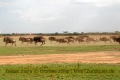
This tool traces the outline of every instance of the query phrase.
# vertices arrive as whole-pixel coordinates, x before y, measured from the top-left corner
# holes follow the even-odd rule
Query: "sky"
[[[77,33],[84,32],[111,32],[120,31],[120,0],[0,0],[0,33],[30,33],[28,32],[35,33],[56,33],[54,32],[63,33],[61,32],[67,31],[71,33],[74,32],[79,32]]]

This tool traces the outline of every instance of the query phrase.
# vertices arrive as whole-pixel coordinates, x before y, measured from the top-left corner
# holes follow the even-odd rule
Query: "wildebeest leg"
[[[12,45],[10,47],[14,44],[12,42]]]
[[[76,44],[74,40],[73,42],[75,44]]]
[[[110,41],[109,39],[110,43],[112,43],[111,40]]]
[[[80,45],[80,43],[82,42],[78,41]]]
[[[85,42],[89,44],[91,42],[89,40],[85,40],[87,41]]]
[[[42,44],[40,46],[44,45],[43,44],[43,41]]]
[[[37,42],[35,40],[35,45],[37,45]]]
[[[13,44],[16,46],[16,43]]]
[[[61,43],[60,41],[59,44]]]
[[[82,40],[81,44],[84,45],[85,44]]]
[[[5,46],[5,48],[8,43],[6,41]]]
[[[59,44],[63,42],[59,41],[58,41]],[[56,43],[57,43],[57,42],[56,41]]]
[[[70,42],[66,42],[71,45],[73,43]]]
[[[23,40],[21,43],[22,46],[23,42]]]
[[[106,46],[106,41],[104,41],[105,43]]]
[[[45,40],[44,43],[45,45]]]
[[[96,44],[96,41],[94,41],[92,42]]]
[[[30,41],[30,43],[31,45],[33,41]]]
[[[26,46],[30,43],[28,42],[27,42]]]
[[[57,41],[56,42],[57,44]]]
[[[73,42],[71,42],[71,44],[76,44]]]

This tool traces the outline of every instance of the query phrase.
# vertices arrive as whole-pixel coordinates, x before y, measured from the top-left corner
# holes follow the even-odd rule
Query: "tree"
[[[84,32],[81,32],[82,35],[84,35]]]
[[[68,34],[68,31],[63,31],[63,34]]]
[[[118,33],[116,34],[120,33],[119,31],[115,31],[115,33]]]
[[[78,35],[80,33],[77,32],[73,32],[74,35]]]
[[[54,33],[57,35],[60,33],[56,32]]]

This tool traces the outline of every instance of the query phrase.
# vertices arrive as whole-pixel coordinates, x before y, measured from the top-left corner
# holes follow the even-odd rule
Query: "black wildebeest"
[[[41,42],[43,43],[39,46],[43,46],[41,45],[45,44],[45,40],[47,39],[42,36],[36,36],[38,37],[34,37],[33,40],[35,43],[36,46],[37,44],[36,43]]]
[[[5,41],[5,47],[8,43],[12,43],[11,47],[13,44],[16,46],[16,41],[12,39],[14,38],[7,37],[4,37],[3,40],[4,43]]]
[[[20,37],[19,40],[19,42],[20,40],[22,45],[24,42],[27,42],[26,46],[27,45],[30,43],[32,43],[33,39],[31,38]]]

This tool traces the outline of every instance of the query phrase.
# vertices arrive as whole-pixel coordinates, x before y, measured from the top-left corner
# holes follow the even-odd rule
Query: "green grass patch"
[[[1,65],[0,68],[0,80],[90,80],[88,79],[95,80],[119,80],[120,78],[120,64],[88,64],[78,63],[70,64],[66,63],[63,63],[59,64],[33,64],[17,65]]]
[[[13,55],[28,54],[59,54],[63,53],[61,54],[66,53],[70,53],[85,52],[92,52],[107,51],[120,51],[120,45],[94,45],[90,46],[41,46],[43,47],[37,46],[28,46],[24,47],[26,46],[18,47],[2,47],[1,45],[0,50],[0,55]]]

